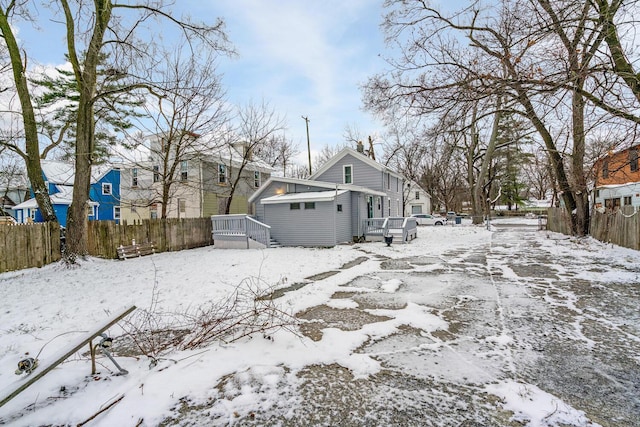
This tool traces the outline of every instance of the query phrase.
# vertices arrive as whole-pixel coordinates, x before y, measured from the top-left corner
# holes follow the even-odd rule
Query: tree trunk
[[[88,253],[87,234],[87,204],[90,192],[92,159],[95,148],[95,124],[93,103],[96,91],[97,72],[104,35],[111,17],[112,6],[109,0],[94,0],[95,13],[93,33],[84,57],[84,61],[80,61],[76,52],[74,17],[68,4],[67,0],[61,0],[66,20],[66,31],[69,60],[72,64],[79,91],[76,144],[75,151],[75,172],[73,198],[68,213],[67,228],[67,253],[64,258],[69,262],[74,262],[76,256],[84,256]]]
[[[490,214],[486,209],[488,204],[486,200],[485,185],[489,172],[489,168],[492,160],[498,138],[499,126],[501,117],[502,97],[498,96],[496,103],[496,110],[490,138],[482,163],[478,178],[471,192],[475,194],[475,202],[473,216],[473,224],[482,224],[484,215]]]
[[[580,95],[578,91],[574,91],[572,101],[573,139],[572,172],[574,180],[574,188],[576,204],[575,213],[569,212],[572,217],[572,228],[574,233],[579,236],[587,235],[589,231],[589,207],[587,183],[584,171],[585,141],[584,116],[585,102],[583,96]],[[575,84],[581,89],[583,85],[582,80]]]
[[[4,9],[0,9],[0,27],[10,58],[14,81],[22,111],[26,152],[19,152],[26,164],[27,172],[35,198],[44,221],[57,221],[57,219],[42,172],[40,160],[40,149],[37,128],[37,124],[30,96],[27,80],[18,45],[8,20]]]

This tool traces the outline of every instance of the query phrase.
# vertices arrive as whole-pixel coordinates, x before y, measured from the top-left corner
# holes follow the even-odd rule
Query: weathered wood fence
[[[590,227],[590,234],[595,238],[601,241],[637,250],[640,250],[640,212],[630,207],[625,207],[614,212],[592,212]]]
[[[60,260],[60,226],[56,223],[34,223],[30,224],[8,225],[0,225],[0,272],[13,271],[27,268],[38,267]]]
[[[604,242],[611,243],[636,250],[640,250],[640,213],[632,207],[624,207],[614,212],[608,211],[604,212],[592,211],[590,218],[590,235],[596,239]],[[547,230],[558,232],[565,234],[571,235],[570,219],[565,209],[560,208],[551,208],[548,212]]]
[[[88,251],[91,256],[112,259],[117,258],[117,247],[121,245],[130,245],[134,239],[137,243],[154,242],[156,252],[174,251],[212,245],[212,224],[210,218],[191,218],[189,219],[144,220],[131,224],[117,224],[112,221],[89,221],[88,226]],[[57,223],[36,223],[19,225],[0,225],[0,272],[12,271],[26,268],[39,267],[60,260],[60,229]]]
[[[557,232],[568,235],[572,235],[570,219],[568,214],[564,208],[549,208],[547,214],[547,230]]]
[[[116,224],[112,221],[90,221],[88,231],[88,250],[90,255],[103,258],[117,258],[117,247],[121,245],[131,245],[133,240],[139,243],[154,242],[156,252],[174,251],[212,245],[212,227],[210,218],[189,218],[187,219],[153,219],[137,221],[133,224],[127,224],[125,220],[122,224]]]

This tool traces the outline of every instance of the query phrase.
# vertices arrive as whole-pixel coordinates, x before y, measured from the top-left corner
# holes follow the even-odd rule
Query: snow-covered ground
[[[630,373],[620,374],[640,391],[640,321],[639,314],[640,254],[587,239],[575,239],[530,228],[506,228],[505,224],[536,225],[538,220],[495,219],[489,230],[483,226],[420,227],[418,238],[409,244],[368,243],[324,249],[284,248],[265,250],[219,250],[209,247],[124,261],[89,259],[71,270],[58,265],[0,274],[0,394],[27,379],[13,374],[20,359],[37,356],[42,365],[87,331],[128,306],[180,313],[226,298],[247,277],[263,289],[291,289],[275,300],[280,308],[301,318],[304,335],[282,330],[267,338],[259,335],[232,343],[167,354],[152,368],[146,356],[116,358],[129,374],[114,377],[115,367],[101,356],[98,375],[92,376],[85,348],[1,408],[0,424],[21,426],[44,425],[78,425],[117,400],[110,408],[89,421],[94,426],[157,425],[166,420],[178,425],[448,425],[467,420],[495,425],[564,426],[640,426],[640,399],[615,387],[628,387],[619,377],[606,385],[624,410],[596,409],[607,401],[590,389],[600,382],[572,378],[568,361],[593,365],[589,375],[611,378],[624,366]],[[108,331],[114,338],[122,333],[117,325]]]

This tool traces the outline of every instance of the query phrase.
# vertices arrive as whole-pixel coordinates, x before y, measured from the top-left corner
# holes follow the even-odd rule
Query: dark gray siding
[[[343,166],[348,165],[352,165],[353,185],[363,186],[375,190],[382,190],[382,172],[354,156],[347,154],[335,164],[322,174],[315,178],[317,181],[321,181],[337,183],[343,184]]]
[[[335,214],[335,201],[315,202],[315,209],[305,211],[303,202],[300,210],[291,210],[288,203],[264,205],[264,216],[262,221],[271,226],[271,236],[281,244],[285,246],[332,246],[336,245]]]

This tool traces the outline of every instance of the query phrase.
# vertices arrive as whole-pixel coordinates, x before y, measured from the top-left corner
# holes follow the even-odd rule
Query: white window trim
[[[113,209],[113,216],[114,220],[120,220],[121,218],[121,207],[119,206],[114,206]]]
[[[187,181],[188,179],[189,164],[187,160],[183,160],[180,164],[180,180],[183,181]]]
[[[343,183],[346,184],[352,184],[354,183],[354,179],[353,172],[354,171],[353,166],[352,164],[346,164],[348,165],[343,165]],[[346,182],[346,168],[349,167],[350,169],[350,178],[351,182]]]
[[[102,183],[102,195],[112,195],[112,184],[110,183]],[[104,191],[107,189],[108,189],[108,191]]]
[[[254,171],[254,186],[255,188],[259,188],[261,186],[262,180],[262,176],[260,171]]]
[[[227,168],[226,164],[222,163],[218,163],[218,184],[222,185],[226,185],[228,181],[227,176]],[[221,171],[221,166],[223,169],[223,174]],[[220,178],[224,177],[224,179]]]

